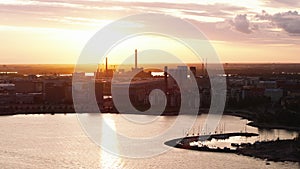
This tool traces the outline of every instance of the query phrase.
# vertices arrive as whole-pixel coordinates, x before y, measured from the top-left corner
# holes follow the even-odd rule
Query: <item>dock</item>
[[[213,139],[219,140],[223,140],[228,139],[228,138],[237,136],[248,137],[258,136],[259,135],[255,133],[239,132],[234,132],[232,133],[216,134],[208,135],[188,136],[171,140],[165,142],[165,146],[166,145],[173,147],[185,149],[201,151],[218,152],[232,153],[236,153],[236,150],[225,147],[223,148],[218,147],[216,148],[210,148],[207,146],[191,146],[190,144],[191,142],[206,141],[210,141]]]

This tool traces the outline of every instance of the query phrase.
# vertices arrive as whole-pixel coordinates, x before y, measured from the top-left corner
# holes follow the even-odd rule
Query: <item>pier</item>
[[[201,141],[199,142],[207,141],[211,141],[212,139],[219,140],[223,140],[228,139],[231,137],[239,136],[246,137],[250,137],[257,136],[259,135],[255,133],[239,132],[235,132],[231,133],[217,134],[208,135],[188,136],[167,141],[165,144],[166,145],[173,147],[185,149],[203,151],[216,152],[235,153],[238,151],[235,149],[231,149],[226,147],[222,148],[218,147],[214,148],[211,148],[205,145],[200,146],[196,145],[189,145],[191,144],[189,143]]]

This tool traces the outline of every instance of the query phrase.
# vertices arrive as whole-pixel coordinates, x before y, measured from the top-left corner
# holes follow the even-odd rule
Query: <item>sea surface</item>
[[[163,169],[170,168],[181,168],[185,169],[206,168],[215,169],[219,168],[260,169],[268,168],[273,169],[287,169],[300,168],[299,163],[285,162],[270,162],[270,165],[266,165],[266,161],[241,155],[194,151],[172,148],[167,152],[148,158],[135,159],[115,156],[105,151],[92,141],[85,133],[78,119],[76,114],[56,114],[54,115],[26,115],[4,116],[0,116],[0,168],[4,169],[18,168],[16,169],[67,168],[85,168],[90,169],[103,168],[112,169],[116,168],[133,169],[141,169],[159,168]],[[246,121],[234,116],[223,116],[220,122],[219,130],[226,128],[224,132],[239,131],[243,131],[259,133],[260,137],[253,138],[246,140],[251,142],[255,140],[272,140],[278,137],[282,139],[292,138],[296,137],[297,133],[281,130],[262,130],[252,127],[245,127]],[[155,127],[151,127],[135,128],[130,127],[127,123],[123,125],[122,115],[114,114],[103,115],[117,126],[116,130],[120,130],[123,133],[138,137],[144,136],[148,137],[153,134],[165,131],[166,127],[171,126],[177,116],[169,117],[164,117],[160,116],[155,118],[156,123]],[[189,134],[194,134],[198,133],[200,126],[206,120],[206,115],[200,115],[196,120],[193,127],[189,130]],[[188,130],[183,128],[180,132],[182,137]],[[234,140],[239,142],[242,138],[234,138]],[[201,127],[201,132],[206,129]]]

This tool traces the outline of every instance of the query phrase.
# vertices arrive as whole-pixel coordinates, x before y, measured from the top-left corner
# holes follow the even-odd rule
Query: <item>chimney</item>
[[[137,69],[137,49],[135,49],[135,69]]]
[[[170,97],[169,93],[168,78],[168,68],[166,65],[164,68],[164,73],[165,87],[165,93],[167,97],[167,106],[171,105],[170,104]]]
[[[105,70],[107,73],[108,69],[108,58],[106,56],[106,68]]]
[[[168,72],[167,74],[168,70],[168,68],[166,65],[164,68],[164,73],[165,87],[166,91],[168,91],[168,78],[167,80]]]
[[[206,57],[205,70],[205,75],[207,78],[208,74],[207,70],[208,66],[207,68],[208,64],[207,58]]]

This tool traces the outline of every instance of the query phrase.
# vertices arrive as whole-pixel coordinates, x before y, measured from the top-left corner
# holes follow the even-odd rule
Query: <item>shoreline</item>
[[[290,126],[279,124],[272,124],[257,122],[254,117],[255,113],[245,110],[240,109],[238,110],[224,110],[223,114],[221,115],[229,115],[242,118],[242,119],[246,119],[250,122],[246,125],[263,129],[280,129],[299,132],[300,131],[300,127],[294,126]],[[67,109],[61,109],[59,108],[51,110],[43,110],[33,109],[33,111],[29,111],[9,112],[0,112],[0,116],[11,116],[16,115],[45,114],[55,115],[56,114],[76,114],[75,110],[72,108],[70,108],[70,105],[66,105],[69,106]],[[172,110],[167,110],[158,116],[177,116],[178,114],[179,113]],[[109,111],[107,110],[102,110],[101,114],[102,113],[107,114],[120,114],[118,111],[114,110]],[[208,114],[209,109],[205,108],[200,108],[198,114],[199,115],[204,114]],[[83,113],[96,113],[91,111],[87,111]],[[159,114],[153,114],[141,114],[144,115],[158,115]],[[33,105],[36,107],[40,107],[42,105]],[[140,114],[134,113],[127,113],[130,114],[134,114],[138,115]],[[184,113],[184,115],[188,115],[190,113]],[[55,106],[58,107],[62,105],[60,105]]]
[[[177,148],[194,151],[219,152],[217,153],[230,153],[256,158],[263,160],[271,161],[276,162],[295,162],[300,163],[300,140],[294,139],[284,140],[266,141],[256,142],[252,144],[248,143],[241,143],[235,150],[227,148],[210,148],[206,146],[201,147],[195,146],[190,146],[188,142],[198,141],[200,136],[193,136],[191,137],[186,137],[174,139],[165,142],[164,144],[172,147]],[[205,136],[208,137],[210,136]]]
[[[293,131],[300,132],[300,127],[289,126],[285,126],[278,124],[274,124],[260,123],[252,121],[253,122],[248,123],[247,125],[254,127],[265,129],[271,129],[269,130],[276,129],[282,129],[290,131]]]
[[[300,163],[300,141],[295,139],[291,140],[291,139],[287,140],[278,140],[272,141],[256,142],[252,144],[244,146],[244,147],[238,149],[237,152],[238,155],[242,155],[261,159],[269,161],[280,162],[286,162],[284,161],[295,162]]]
[[[234,110],[236,111],[229,110],[225,110],[223,114],[226,115],[230,115],[242,118],[242,119],[246,119],[249,121],[251,121],[246,125],[262,129],[281,129],[285,130],[292,131],[300,132],[300,127],[296,126],[289,126],[281,124],[274,124],[267,123],[257,122],[255,118],[255,113],[245,110]]]

